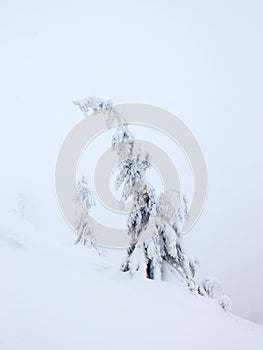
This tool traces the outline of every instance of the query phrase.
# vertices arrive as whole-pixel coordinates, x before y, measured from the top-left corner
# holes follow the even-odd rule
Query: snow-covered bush
[[[225,311],[229,313],[232,311],[232,302],[230,298],[228,296],[224,295],[219,299],[219,304],[222,308]]]
[[[222,308],[226,312],[230,313],[232,308],[232,303],[231,299],[227,296],[223,294],[223,288],[221,282],[217,279],[213,277],[206,277],[200,282],[199,283],[197,290],[198,293],[202,296],[214,299],[217,299],[219,304]]]
[[[222,285],[220,281],[213,277],[205,277],[201,282],[198,287],[198,292],[200,295],[212,298],[217,298],[222,295],[223,291],[223,289]]]

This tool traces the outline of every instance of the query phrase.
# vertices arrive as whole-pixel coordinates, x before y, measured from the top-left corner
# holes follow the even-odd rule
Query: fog
[[[28,215],[34,223],[63,239],[70,236],[69,230],[61,215],[56,202],[54,179],[56,160],[61,144],[70,130],[83,117],[72,101],[92,94],[111,99],[116,103],[137,102],[159,106],[175,114],[188,126],[199,142],[207,163],[209,185],[205,209],[196,226],[186,237],[188,251],[199,259],[201,272],[217,276],[223,283],[227,294],[232,298],[234,313],[263,324],[262,228],[263,163],[262,112],[263,50],[262,43],[263,25],[262,16],[263,6],[261,1],[113,1],[16,1],[1,2],[0,8],[1,26],[1,103],[0,107],[1,119],[0,137],[1,147],[1,211],[16,206],[15,192],[20,191],[25,195]]]

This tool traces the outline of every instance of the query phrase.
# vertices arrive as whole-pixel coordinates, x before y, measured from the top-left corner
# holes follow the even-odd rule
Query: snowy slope
[[[263,349],[263,327],[223,312],[214,301],[193,295],[179,283],[169,283],[150,281],[139,275],[132,279],[128,276],[119,272],[117,268],[88,249],[77,246],[67,245],[56,240],[47,239],[45,234],[17,215],[9,214],[0,225],[0,350],[36,350],[128,349],[158,349],[162,348],[177,349],[239,349]]]

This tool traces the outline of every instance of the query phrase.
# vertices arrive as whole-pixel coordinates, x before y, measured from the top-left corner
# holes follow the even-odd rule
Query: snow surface
[[[53,238],[37,228],[20,216],[13,214],[9,214],[1,220],[0,229],[0,350],[37,350],[108,349],[158,349],[162,348],[177,349],[253,349],[263,349],[263,327],[251,322],[226,313],[220,309],[215,301],[191,294],[180,282],[162,282],[146,280],[140,273],[131,279],[129,275],[121,273],[116,266],[89,249],[62,242],[55,233]]]

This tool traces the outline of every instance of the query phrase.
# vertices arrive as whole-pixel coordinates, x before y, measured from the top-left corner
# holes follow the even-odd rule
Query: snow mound
[[[149,281],[139,274],[132,279],[120,271],[95,252],[83,247],[63,244],[58,241],[45,239],[47,235],[16,215],[9,215],[0,225],[0,346],[1,350],[47,350],[128,349],[158,349],[162,348],[190,350],[194,349],[255,350],[263,348],[263,327],[226,313],[212,300],[200,297],[191,293],[180,283]]]

